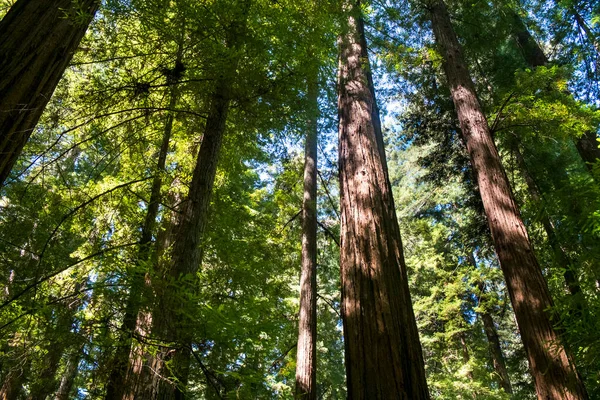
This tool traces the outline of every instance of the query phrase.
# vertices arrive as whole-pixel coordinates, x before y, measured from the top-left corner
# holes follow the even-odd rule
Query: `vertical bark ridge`
[[[99,5],[100,0],[18,0],[0,22],[0,186],[2,186],[43,112],[58,83],[88,27]]]
[[[339,121],[339,154],[341,201],[341,260],[342,305],[348,392],[348,399],[429,399],[420,344],[409,292],[400,236],[385,159],[382,133],[370,75],[367,49],[359,1],[349,1],[344,5],[348,15],[348,23],[340,41],[340,57],[338,99]]]
[[[539,399],[571,400],[588,398],[585,388],[577,373],[569,355],[551,322],[548,311],[553,305],[547,286],[534,253],[504,170],[477,97],[475,89],[462,54],[462,50],[453,29],[444,1],[436,1],[431,7],[431,19],[436,42],[440,48],[444,62],[444,68],[450,87],[451,94],[459,120],[463,138],[473,166],[495,247],[505,278],[508,290],[527,354]]]
[[[317,358],[317,221],[317,158],[318,130],[317,123],[319,113],[318,106],[318,92],[317,75],[308,83],[307,97],[309,110],[305,145],[304,182],[304,190],[302,214],[302,261],[300,285],[300,297],[299,330],[297,346],[296,371],[296,388],[295,395],[297,399],[317,400],[317,382],[316,378]]]

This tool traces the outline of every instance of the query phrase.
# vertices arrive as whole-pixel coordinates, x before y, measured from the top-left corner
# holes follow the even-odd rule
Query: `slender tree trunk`
[[[54,400],[68,400],[73,397],[70,396],[78,371],[78,367],[83,353],[83,346],[80,346],[70,354],[64,373],[60,381],[59,387]]]
[[[2,186],[38,121],[90,23],[99,5],[100,0],[18,0],[0,22],[0,186]]]
[[[147,272],[137,271],[133,274],[130,291],[126,306],[119,339],[116,344],[116,351],[112,369],[107,386],[106,400],[119,400],[124,398],[128,392],[128,386],[134,382],[126,382],[129,362],[132,356],[133,337],[136,330],[137,321],[143,294]],[[155,233],[155,227],[161,198],[162,176],[165,170],[166,162],[172,133],[174,114],[169,112],[166,118],[161,146],[159,151],[157,164],[152,184],[151,193],[145,218],[141,233],[138,256],[138,263],[150,263],[151,247],[152,238]],[[178,94],[175,85],[171,89],[169,105],[170,111],[176,107]],[[181,62],[181,51],[178,52],[177,63]]]
[[[433,31],[444,61],[444,67],[460,124],[463,138],[472,162],[495,247],[506,281],[507,286],[528,358],[537,393],[539,399],[571,400],[588,398],[585,388],[576,371],[575,367],[551,322],[547,310],[553,306],[547,286],[529,240],[525,227],[522,221],[508,181],[476,94],[460,45],[454,32],[446,6],[442,1],[436,1],[430,9]]]
[[[499,384],[508,395],[513,393],[504,355],[500,344],[500,340],[491,314],[482,303],[486,296],[485,283],[482,281],[478,283],[479,295],[475,295],[479,307],[483,309],[479,314],[483,323],[486,336],[488,340],[488,345],[493,367],[496,372],[496,376]],[[477,264],[476,259],[473,253],[469,253],[469,258],[474,269],[477,269]]]
[[[541,48],[532,36],[520,17],[517,13],[513,13],[513,34],[524,58],[531,68],[548,65],[549,61]],[[600,151],[599,144],[595,131],[588,131],[575,140],[576,149],[589,171],[593,174],[593,166],[600,158]]]
[[[57,373],[60,361],[63,355],[72,344],[69,339],[73,335],[71,331],[74,320],[74,314],[81,303],[76,300],[69,303],[63,304],[63,309],[57,311],[59,314],[55,327],[49,331],[50,342],[46,349],[47,352],[44,358],[43,368],[35,379],[31,382],[28,400],[46,400],[51,394],[55,392],[59,384],[59,377]]]
[[[317,314],[317,199],[317,146],[318,88],[316,78],[309,83],[308,92],[309,119],[307,123],[307,129],[305,147],[304,180],[304,191],[302,215],[302,262],[300,286],[299,332],[297,346],[296,371],[296,390],[295,394],[297,399],[317,400],[316,374]]]
[[[579,28],[583,31],[590,42],[593,46],[599,56],[600,56],[600,44],[596,36],[592,31],[581,15],[575,8],[576,7],[571,7],[569,10],[573,16]]]
[[[345,357],[348,392],[348,399],[410,399],[414,400],[429,399],[421,348],[408,288],[408,282],[399,230],[387,168],[379,115],[375,100],[360,5],[360,1],[346,1],[345,6],[348,16],[347,25],[340,41],[340,57],[338,91],[339,129],[339,156],[341,204],[341,252],[342,316],[344,329]]]
[[[570,293],[574,296],[582,292],[576,275],[573,269],[573,263],[566,251],[561,245],[557,237],[553,224],[546,211],[542,209],[541,217],[541,221],[547,236],[550,245],[554,253],[556,260],[560,267],[564,269],[563,276],[567,287]],[[534,179],[530,174],[523,156],[517,146],[513,146],[513,150],[518,166],[522,174],[525,179],[528,191],[532,199],[539,207],[543,208],[541,194]]]
[[[513,393],[509,377],[503,352],[501,348],[500,341],[492,316],[487,312],[482,312],[480,315],[484,326],[484,330],[488,341],[488,346],[492,360],[494,370],[496,371],[498,382],[505,392],[509,394]]]
[[[470,361],[470,355],[467,344],[466,338],[464,332],[460,332],[458,336],[459,336],[459,339],[463,361],[465,365],[468,365]],[[467,371],[467,377],[472,381],[474,381],[474,375],[472,369],[469,367]]]
[[[156,370],[172,378],[168,380],[155,374],[150,385],[145,390],[150,389],[150,393],[146,392],[142,398],[166,400],[184,398],[189,370],[193,335],[190,328],[193,324],[185,310],[194,305],[187,303],[183,305],[177,293],[195,293],[196,280],[195,275],[200,267],[202,254],[201,243],[206,226],[208,209],[213,187],[231,99],[231,92],[238,60],[237,56],[219,78],[211,96],[209,112],[190,187],[187,200],[182,204],[180,216],[175,230],[171,263],[167,278],[171,283],[161,296],[158,307],[153,314],[153,322],[152,333],[172,344],[169,348],[164,348],[153,361]],[[240,40],[246,29],[246,11],[250,4],[248,0],[243,0],[238,12],[240,20],[236,23],[232,23],[225,44],[234,52],[239,50]],[[165,369],[167,361],[171,363],[169,370]],[[146,374],[149,369],[143,369]]]

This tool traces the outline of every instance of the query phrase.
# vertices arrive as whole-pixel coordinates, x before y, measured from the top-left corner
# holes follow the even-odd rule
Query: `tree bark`
[[[299,330],[297,346],[296,371],[296,388],[295,395],[297,399],[316,400],[317,396],[316,376],[317,360],[317,270],[317,143],[318,95],[318,86],[315,77],[308,85],[308,96],[309,118],[307,125],[305,148],[304,179],[304,192],[302,214],[302,263],[300,285],[300,297]]]
[[[30,136],[88,27],[99,5],[100,0],[18,0],[0,22],[0,187],[4,182]]]
[[[342,314],[344,334],[348,399],[429,399],[421,348],[408,288],[408,282],[399,230],[387,168],[379,115],[375,100],[362,17],[360,13],[361,1],[346,1],[345,8],[348,13],[347,25],[340,41],[340,57],[338,91],[339,129],[339,172],[341,199],[341,254]]]
[[[538,397],[544,400],[587,399],[588,395],[571,359],[552,324],[547,310],[553,306],[547,286],[531,245],[508,181],[479,102],[457,38],[454,32],[448,12],[443,1],[436,1],[430,9],[433,31],[444,61],[444,67],[459,120],[463,139],[466,145],[477,181],[497,254],[505,277],[508,290],[528,358]]]
[[[548,65],[549,61],[541,48],[532,36],[520,17],[517,13],[513,13],[513,19],[514,23],[513,30],[513,34],[524,58],[531,68]],[[593,166],[600,158],[600,151],[599,144],[595,131],[588,131],[575,140],[576,149],[588,169],[593,177]]]

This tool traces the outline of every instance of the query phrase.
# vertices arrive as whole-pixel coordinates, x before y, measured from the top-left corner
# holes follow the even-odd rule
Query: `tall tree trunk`
[[[65,369],[64,373],[60,381],[59,387],[55,396],[55,400],[68,400],[73,397],[70,396],[78,371],[78,367],[84,350],[82,345],[80,346],[72,352],[69,357]]]
[[[53,328],[49,329],[48,336],[49,344],[46,349],[46,354],[44,358],[43,367],[38,376],[30,384],[28,400],[46,400],[51,394],[55,392],[59,385],[59,377],[57,373],[60,361],[63,355],[73,343],[69,340],[73,337],[72,329],[75,318],[75,313],[81,302],[77,298],[74,300],[70,299],[63,303],[61,309],[56,310],[58,316],[56,324]]]
[[[563,276],[567,287],[570,293],[574,296],[582,292],[576,275],[573,269],[573,263],[566,251],[561,245],[555,231],[554,226],[547,213],[543,208],[542,197],[537,185],[532,175],[530,174],[522,154],[516,145],[513,149],[518,166],[522,174],[525,179],[528,191],[533,201],[542,209],[541,216],[541,221],[547,236],[550,245],[554,253],[557,262],[564,271]]]
[[[315,76],[308,84],[308,96],[309,118],[307,125],[305,148],[304,179],[304,191],[302,215],[302,263],[300,285],[300,297],[299,330],[297,346],[296,371],[296,399],[317,400],[316,374],[317,314],[317,211],[317,145],[318,93],[317,77]]]
[[[38,121],[90,23],[99,5],[100,0],[18,0],[0,22],[0,186],[2,186]]]
[[[122,400],[128,391],[127,387],[133,382],[126,382],[129,362],[132,356],[133,337],[136,330],[137,321],[143,294],[147,272],[136,270],[133,275],[131,286],[120,331],[120,336],[116,344],[116,351],[112,370],[107,385],[106,400]],[[168,154],[173,125],[174,116],[172,112],[168,112],[166,119],[154,177],[152,182],[151,193],[139,243],[138,263],[142,265],[150,263],[151,247],[152,238],[155,233],[155,228],[161,197],[162,178],[165,171],[166,159]],[[175,85],[171,89],[169,105],[169,110],[176,108],[178,94]],[[179,49],[176,65],[181,63],[181,48]]]
[[[515,11],[513,14],[513,34],[524,58],[531,68],[548,65],[549,61],[541,48],[532,36],[520,17]],[[595,131],[588,131],[575,140],[576,149],[589,171],[593,173],[593,166],[600,158],[600,151],[599,144]]]
[[[573,16],[578,26],[585,34],[587,38],[593,46],[599,56],[600,56],[600,44],[596,36],[592,31],[584,19],[575,7],[569,7],[569,11]]]
[[[461,350],[461,354],[465,365],[468,365],[470,361],[470,356],[464,331],[459,333],[459,339]],[[474,381],[474,375],[472,370],[470,366],[469,367],[467,371],[467,377],[472,381]]]
[[[239,59],[237,53],[246,30],[246,13],[250,4],[249,0],[242,0],[238,13],[239,20],[231,23],[226,40],[226,46],[236,55],[216,82],[215,88],[211,96],[209,112],[187,199],[182,205],[178,222],[175,229],[171,263],[166,275],[170,283],[162,295],[154,311],[152,333],[173,345],[164,349],[150,362],[155,364],[156,371],[172,378],[168,379],[154,374],[151,385],[146,385],[145,392],[141,398],[167,400],[184,398],[189,370],[193,335],[190,328],[193,324],[185,310],[193,304],[183,303],[181,293],[196,293],[196,281],[195,274],[200,268],[202,251],[201,243],[206,226],[208,209],[213,187],[231,99],[231,93]],[[164,368],[169,360],[170,364],[169,369]],[[146,374],[149,369],[143,369]]]
[[[566,350],[552,324],[547,310],[553,306],[548,289],[521,218],[508,181],[476,94],[460,45],[454,32],[446,6],[442,1],[436,1],[430,9],[433,31],[444,61],[444,67],[459,120],[463,139],[466,145],[477,180],[492,237],[504,275],[530,365],[539,399],[571,400],[588,398],[587,393]]]
[[[348,14],[347,25],[340,41],[340,57],[338,91],[339,129],[339,171],[341,199],[341,253],[342,315],[344,332],[346,373],[349,399],[429,399],[421,348],[408,288],[408,282],[398,224],[388,174],[378,109],[376,105],[369,63],[360,2],[351,0],[344,3]]]
[[[486,291],[484,282],[480,281],[478,284],[479,294],[474,294],[480,309],[483,310],[479,314],[482,320],[484,327],[484,331],[488,340],[488,345],[493,367],[496,372],[496,376],[499,384],[508,395],[513,393],[504,355],[500,344],[500,340],[490,311],[484,306],[482,306],[482,301],[485,301],[486,297]],[[469,253],[470,262],[474,269],[477,269],[477,264],[476,259],[473,253]]]

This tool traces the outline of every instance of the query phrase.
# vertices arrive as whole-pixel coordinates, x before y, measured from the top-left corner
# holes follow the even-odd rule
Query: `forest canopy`
[[[600,3],[590,0],[321,0],[0,0],[0,400],[89,399],[123,400],[238,399],[500,399],[579,400],[600,399]]]

